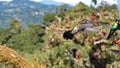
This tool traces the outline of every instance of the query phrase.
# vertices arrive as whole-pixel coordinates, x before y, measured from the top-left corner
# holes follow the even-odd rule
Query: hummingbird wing
[[[72,33],[74,34],[80,31],[82,31],[87,28],[89,27],[93,27],[94,25],[90,23],[83,23],[85,24],[80,24],[76,26],[72,29]]]
[[[99,23],[103,26],[107,26],[105,27],[111,28],[113,26],[108,22],[101,22]]]
[[[100,26],[96,26],[92,27],[88,27],[86,28],[81,32],[85,33],[89,33],[96,32],[100,31],[102,27]]]

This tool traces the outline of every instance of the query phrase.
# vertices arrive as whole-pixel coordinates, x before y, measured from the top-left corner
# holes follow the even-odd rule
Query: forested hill
[[[0,27],[4,27],[8,26],[9,20],[14,19],[12,18],[16,18],[20,19],[21,23],[24,25],[32,23],[38,23],[42,21],[43,19],[43,15],[47,13],[50,13],[55,12],[56,6],[54,5],[46,5],[38,2],[34,2],[29,0],[14,0],[10,2],[6,2],[0,1]]]

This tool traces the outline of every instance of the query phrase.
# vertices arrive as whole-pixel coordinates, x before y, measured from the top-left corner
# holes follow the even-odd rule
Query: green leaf
[[[96,5],[97,4],[97,0],[92,0],[92,2]]]

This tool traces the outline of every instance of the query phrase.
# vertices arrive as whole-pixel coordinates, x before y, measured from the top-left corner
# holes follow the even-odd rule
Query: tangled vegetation
[[[103,26],[103,28],[98,32],[87,34],[82,33],[77,33],[74,38],[75,39],[69,40],[65,40],[62,36],[64,32],[64,31],[72,29],[75,26],[83,20],[86,19],[90,19],[92,13],[97,11],[99,13],[100,17],[100,21],[103,21],[111,23],[113,19],[118,17],[117,10],[116,8],[112,8],[116,6],[115,5],[109,6],[111,5],[103,5],[95,9],[91,6],[92,7],[87,6],[82,3],[80,3],[71,9],[64,11],[60,12],[62,13],[46,15],[45,19],[44,24],[40,24],[34,25],[32,24],[28,25],[28,28],[24,29],[20,26],[20,22],[18,20],[14,20],[10,22],[10,28],[6,29],[0,29],[0,42],[7,45],[7,47],[11,48],[17,51],[20,55],[28,60],[28,61],[21,59],[23,58],[20,59],[21,63],[30,64],[27,62],[31,62],[37,65],[42,64],[49,68],[116,68],[120,67],[120,58],[119,54],[114,53],[113,51],[118,49],[116,45],[117,45],[116,42],[119,38],[119,31],[114,34],[112,38],[113,39],[107,40],[107,43],[103,43],[95,45],[94,42],[102,39],[106,37],[107,33],[108,33],[110,28]],[[4,47],[3,45],[3,49],[0,50],[0,56],[4,56],[2,57],[0,57],[0,64],[10,64],[14,65],[14,61],[16,64],[19,60],[12,58],[13,59],[12,61],[10,60],[9,59],[10,56],[7,56],[7,60],[5,54],[11,55],[6,49],[4,52]],[[53,16],[58,15],[59,18],[63,18],[61,19],[55,18],[53,19],[48,17],[55,17]],[[14,51],[12,55],[14,58]],[[29,67],[22,67],[25,68],[31,68]],[[26,62],[23,63],[22,60]],[[20,67],[16,67],[14,68],[18,68]],[[41,67],[37,67],[35,68],[39,68]]]

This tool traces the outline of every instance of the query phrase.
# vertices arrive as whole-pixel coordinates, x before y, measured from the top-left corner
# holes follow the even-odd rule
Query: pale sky
[[[62,2],[67,3],[72,5],[76,5],[77,3],[82,2],[88,5],[89,5],[91,4],[91,0],[53,0],[57,2]],[[115,4],[117,0],[98,0],[98,4],[102,1],[106,1],[110,4]],[[37,2],[43,1],[41,0],[31,0]],[[13,1],[11,0],[0,0],[1,1]]]
[[[67,3],[72,5],[76,5],[77,3],[82,2],[88,5],[89,5],[91,4],[91,0],[53,0],[57,2],[62,2]],[[110,4],[116,4],[116,1],[118,0],[98,0],[98,4],[102,1],[106,1]],[[38,2],[43,0],[32,0]]]

